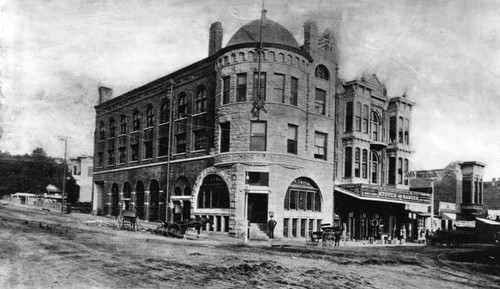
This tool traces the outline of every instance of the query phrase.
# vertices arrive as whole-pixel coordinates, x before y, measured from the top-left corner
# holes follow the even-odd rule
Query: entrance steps
[[[250,223],[249,234],[249,239],[254,240],[269,240],[269,239],[267,235],[267,223]]]

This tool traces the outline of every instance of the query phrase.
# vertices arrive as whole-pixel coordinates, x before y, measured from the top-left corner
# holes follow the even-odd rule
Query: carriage
[[[124,229],[128,229],[133,231],[137,231],[139,226],[139,219],[135,211],[129,210],[124,210],[117,216],[118,222],[118,228],[119,230]]]
[[[321,224],[319,231],[309,231],[308,235],[306,238],[306,244],[310,246],[318,246],[321,241],[322,246],[326,247],[330,247],[338,244],[338,240],[339,240],[342,233],[341,227],[337,226],[332,226],[329,224]]]
[[[190,228],[194,228],[197,230],[198,238],[200,233],[201,229],[205,227],[207,223],[212,224],[211,220],[207,218],[202,218],[196,217],[198,218],[193,218],[184,220],[179,222],[161,222],[161,226],[160,224],[155,231],[158,234],[171,237],[180,238],[184,238],[186,231]]]

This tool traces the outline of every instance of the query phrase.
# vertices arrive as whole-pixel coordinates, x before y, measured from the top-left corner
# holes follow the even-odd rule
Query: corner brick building
[[[387,98],[385,90],[376,78],[339,84],[337,73],[338,54],[334,36],[327,30],[320,34],[315,21],[304,22],[304,43],[301,47],[287,28],[266,18],[265,11],[262,19],[253,21],[241,27],[222,48],[223,26],[218,21],[210,26],[208,56],[204,59],[117,97],[113,97],[111,88],[99,87],[100,102],[96,107],[94,186],[94,209],[105,215],[118,215],[121,204],[136,211],[140,218],[149,221],[179,221],[196,216],[204,216],[214,220],[211,230],[243,237],[248,223],[250,239],[265,237],[267,219],[272,215],[278,222],[275,232],[276,237],[305,237],[308,231],[318,230],[321,223],[334,223],[334,190],[350,196],[357,194],[337,185],[362,183],[393,186],[401,194],[410,195],[406,183],[398,183],[400,160],[406,160],[410,151],[408,145],[389,142],[388,122],[395,116],[409,115],[409,108],[414,104],[402,97]],[[350,117],[357,124],[357,113],[343,109],[351,99],[357,99],[372,111],[378,111],[378,138],[371,139],[372,133],[345,130],[343,122]],[[378,159],[375,171],[370,170],[373,182],[365,174],[364,165],[368,162],[364,151],[376,152]],[[362,151],[363,164],[362,177],[356,169],[357,147]],[[359,97],[350,91],[364,86],[374,90],[373,98],[368,92]],[[404,214],[405,204],[414,202],[396,200],[398,217]],[[366,117],[359,115],[364,130]],[[410,130],[403,120],[402,129]]]

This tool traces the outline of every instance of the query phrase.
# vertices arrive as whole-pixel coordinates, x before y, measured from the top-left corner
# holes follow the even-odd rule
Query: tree
[[[80,194],[80,186],[76,184],[76,180],[72,177],[71,177],[67,180],[65,189],[66,191],[66,195],[68,203],[74,203],[78,202]]]

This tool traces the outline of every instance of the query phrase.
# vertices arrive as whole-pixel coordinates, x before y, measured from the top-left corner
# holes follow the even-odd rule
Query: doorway
[[[261,194],[249,193],[248,196],[248,212],[247,216],[249,223],[267,223],[268,201],[268,194]]]

